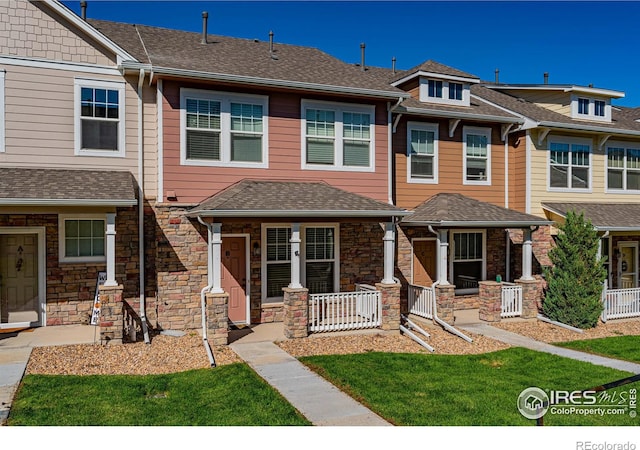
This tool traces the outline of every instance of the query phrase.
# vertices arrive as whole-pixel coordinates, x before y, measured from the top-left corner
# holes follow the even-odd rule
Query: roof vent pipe
[[[274,32],[272,31],[270,31],[269,34],[269,50],[271,54],[272,54],[274,50],[273,45]]]
[[[365,65],[365,43],[361,43],[360,45],[361,51],[361,70],[364,71],[366,70]]]
[[[208,12],[204,11],[202,13],[203,24],[202,35],[202,39],[201,43],[203,44],[207,44],[207,30],[208,16]]]
[[[495,83],[498,84],[499,82],[499,70],[497,67],[495,70]]]
[[[80,2],[81,12],[81,16],[82,20],[86,21],[86,15],[87,3],[86,1],[82,1]]]
[[[392,57],[392,74],[395,74],[396,72],[396,58],[394,57]]]
[[[546,72],[544,74],[544,84],[548,84],[549,82],[549,74],[550,73]]]

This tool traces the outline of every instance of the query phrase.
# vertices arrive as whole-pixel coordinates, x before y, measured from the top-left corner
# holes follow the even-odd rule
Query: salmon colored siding
[[[283,91],[268,91],[262,90],[250,92],[246,89],[235,92],[249,93],[268,96],[268,168],[217,167],[203,166],[184,166],[180,164],[180,88],[184,87],[231,93],[230,89],[215,85],[180,84],[165,79],[163,93],[164,183],[165,196],[167,191],[175,191],[178,203],[197,203],[241,180],[250,179],[323,181],[336,187],[381,201],[388,201],[388,161],[387,154],[388,144],[386,103],[363,100],[359,105],[375,105],[375,172],[365,172],[318,170],[302,170],[301,127],[301,103],[302,99],[330,101],[350,103],[343,98],[337,97],[333,98],[301,95]]]
[[[396,191],[396,205],[402,208],[414,208],[432,196],[439,193],[459,193],[483,201],[501,206],[505,206],[504,145],[500,137],[500,125],[491,125],[474,122],[461,122],[456,129],[453,137],[449,138],[449,121],[439,120],[438,133],[439,137],[438,148],[438,184],[407,183],[407,119],[403,117],[393,137],[393,150],[395,159]],[[492,127],[491,148],[491,185],[463,185],[463,148],[462,143],[464,126],[469,126],[485,128]],[[438,122],[435,118],[424,122],[433,124]],[[413,122],[420,121],[408,119]]]

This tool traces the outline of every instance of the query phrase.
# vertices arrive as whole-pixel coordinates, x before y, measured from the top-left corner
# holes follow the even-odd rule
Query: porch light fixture
[[[258,256],[260,256],[260,246],[258,242],[254,242],[253,245],[253,255],[257,257]]]

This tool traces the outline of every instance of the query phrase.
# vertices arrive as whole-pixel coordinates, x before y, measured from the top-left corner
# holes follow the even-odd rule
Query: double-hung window
[[[407,148],[408,166],[408,182],[427,183],[438,183],[438,124],[426,124],[414,122],[407,123],[407,140],[408,144]]]
[[[599,100],[595,100],[594,103],[594,115],[600,117],[604,117],[605,115],[605,109],[606,103],[603,101]]]
[[[273,300],[279,301],[283,296],[282,288],[287,287],[291,279],[291,248],[290,244],[291,234],[291,227],[267,227],[264,231],[263,238],[265,242],[266,249],[263,268],[266,272],[264,279],[266,285],[263,290],[266,301]]]
[[[181,160],[184,165],[234,166],[267,168],[267,97],[259,96],[187,89],[181,89]]]
[[[609,190],[640,191],[640,149],[636,148],[628,148],[622,146],[608,147],[607,152],[607,189]]]
[[[563,140],[549,140],[549,189],[576,189],[585,190],[590,188],[590,145],[586,142],[574,142]]]
[[[75,79],[75,155],[115,156],[125,156],[125,134],[124,119],[125,87],[124,83],[81,79]]]
[[[585,98],[578,98],[578,114],[585,115],[589,115],[589,106],[590,102],[589,99]]]
[[[373,106],[369,106],[307,101],[302,101],[302,145],[303,149],[302,168],[307,169],[332,170],[367,171],[373,171],[375,158],[374,126],[373,122],[375,110]]]
[[[462,231],[460,232],[453,232],[453,250],[452,271],[453,283],[456,287],[457,293],[473,292],[478,290],[478,282],[485,278],[485,237],[483,232],[479,231]]]
[[[478,184],[487,185],[491,184],[491,128],[463,127],[463,168],[464,172],[463,179],[463,184]]]
[[[309,290],[309,294],[335,292],[336,288],[336,227],[322,227],[310,226],[305,228],[305,285]]]
[[[85,215],[73,216],[59,215],[59,254],[61,262],[100,262],[105,261],[106,257],[105,248],[105,240],[106,220],[104,215]]]
[[[461,101],[463,98],[463,84],[459,83],[448,82],[449,95],[449,99],[453,100],[457,100]]]

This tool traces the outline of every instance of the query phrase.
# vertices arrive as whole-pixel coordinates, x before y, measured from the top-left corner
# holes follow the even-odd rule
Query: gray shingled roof
[[[432,60],[428,60],[408,70],[399,73],[393,80],[394,82],[421,71],[450,76],[478,79],[478,77],[476,76],[451,67]]]
[[[633,117],[633,112],[620,110],[616,107],[612,108],[612,122],[608,123],[604,123],[579,119],[573,119],[570,117],[539,106],[524,99],[480,85],[474,85],[470,88],[472,94],[537,122],[548,123],[553,123],[577,127],[594,127],[616,131],[625,131],[640,132],[640,123],[636,122]]]
[[[457,193],[441,193],[433,196],[417,207],[410,216],[403,218],[402,223],[456,227],[457,226],[513,227],[550,224],[551,222],[541,218],[470,198]]]
[[[504,120],[504,122],[515,123],[523,121],[515,115],[494,106],[481,100],[472,98],[469,106],[442,105],[422,102],[414,98],[410,98],[403,101],[397,111],[437,117],[455,117],[468,115],[479,116],[487,116],[487,120],[496,121]]]
[[[346,63],[315,48],[274,43],[274,54],[277,59],[270,57],[269,42],[250,39],[235,38],[208,34],[208,44],[201,44],[201,33],[189,32],[169,29],[96,20],[89,20],[91,25],[141,61],[150,64],[155,68],[167,68],[213,74],[218,74],[314,84],[319,85],[382,91],[398,96],[407,94],[396,88],[352,64]]]
[[[70,170],[30,168],[0,168],[0,205],[18,205],[22,204],[31,205],[101,205],[124,206],[137,204],[135,182],[132,173],[117,171]]]
[[[318,217],[383,217],[400,216],[408,214],[405,210],[397,208],[392,205],[339,189],[322,182],[291,182],[243,180],[205,200],[189,211],[189,215],[197,215],[221,217],[286,217],[291,216]]]
[[[565,217],[569,211],[573,211],[578,214],[583,213],[586,219],[589,219],[596,228],[603,230],[640,230],[640,203],[583,203],[561,202],[544,202],[542,205],[545,209]]]

